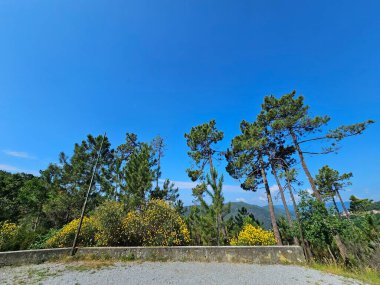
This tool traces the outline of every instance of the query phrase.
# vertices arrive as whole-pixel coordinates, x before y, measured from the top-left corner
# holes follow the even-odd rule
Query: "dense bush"
[[[324,203],[314,199],[311,195],[306,192],[301,192],[301,200],[299,204],[298,211],[300,219],[300,224],[296,223],[293,228],[282,218],[279,223],[281,234],[289,240],[293,236],[301,237],[299,229],[302,229],[303,236],[307,243],[308,249],[311,253],[309,257],[316,261],[328,263],[326,264],[340,262],[351,267],[364,269],[369,267],[375,269],[380,268],[380,260],[378,257],[379,252],[378,249],[380,243],[379,228],[376,222],[376,217],[370,213],[361,211],[352,213],[349,218],[340,215],[335,208],[327,209]],[[342,259],[336,240],[337,235],[343,244],[346,252],[345,260]]]
[[[12,223],[8,221],[3,221],[5,222],[0,222],[0,251],[23,250],[33,248],[33,244],[43,235],[41,231],[32,230],[27,226],[22,224],[18,224]]]
[[[106,201],[97,208],[93,216],[96,228],[95,241],[98,246],[113,246],[122,245],[125,239],[124,236],[122,224],[123,218],[125,217],[124,206],[122,203],[114,201]]]
[[[344,220],[341,221],[341,233],[343,241],[347,248],[350,264],[356,267],[371,267],[378,270],[380,267],[379,251],[380,239],[376,227],[373,223],[372,215],[357,216],[353,215],[350,221]]]
[[[72,245],[77,228],[79,223],[79,219],[75,219],[65,226],[46,241],[46,247],[67,247]],[[78,239],[78,245],[83,246],[90,246],[95,245],[95,239],[96,227],[95,222],[93,217],[84,217],[81,230],[81,233]]]
[[[4,251],[17,249],[16,248],[16,243],[17,237],[19,233],[20,228],[14,223],[11,223],[7,221],[0,223],[0,251]]]
[[[248,246],[263,245],[275,245],[276,243],[274,235],[271,231],[266,231],[259,227],[256,227],[250,224],[246,224],[243,228],[241,232],[239,234],[237,238],[233,238],[230,243],[232,245],[244,245]]]
[[[123,222],[127,245],[161,246],[168,246],[185,245],[190,242],[190,235],[187,226],[175,209],[166,202],[161,200],[152,200],[147,204],[143,210],[139,212],[135,211],[129,213]]]
[[[45,248],[48,240],[54,236],[60,231],[52,227],[48,232],[37,235],[35,239],[28,247],[28,249],[41,249]]]
[[[144,239],[144,235],[143,230],[144,232],[143,221],[143,213],[140,213],[136,211],[133,211],[128,213],[126,217],[123,221],[123,225],[124,241],[125,244],[131,246],[141,246],[143,243]]]
[[[166,246],[185,245],[190,242],[190,238],[188,228],[180,216],[171,205],[162,200],[152,200],[139,211],[132,211],[125,215],[123,204],[118,202],[108,201],[98,207],[92,216],[84,218],[81,233],[78,239],[78,245],[83,246],[91,246],[95,245],[102,246],[120,246],[124,245],[131,246]],[[45,247],[62,247],[71,246],[80,220],[76,219],[63,227],[63,228],[52,235],[45,243]]]

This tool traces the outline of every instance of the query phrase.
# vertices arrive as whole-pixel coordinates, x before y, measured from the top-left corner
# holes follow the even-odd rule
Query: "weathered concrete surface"
[[[78,256],[91,255],[101,257],[106,257],[126,259],[148,260],[169,261],[189,261],[212,262],[238,262],[264,264],[295,263],[301,263],[306,262],[301,247],[293,246],[265,246],[259,247],[237,246],[222,246],[218,247],[206,246],[187,246],[185,247],[102,247],[80,248],[77,252]]]
[[[51,260],[60,258],[66,256],[70,254],[70,248],[59,248],[57,249],[52,249],[30,250],[16,251],[0,252],[0,266],[16,265],[27,264],[37,264],[45,262]]]
[[[220,247],[198,246],[187,246],[185,247],[90,247],[77,249],[76,256],[81,257],[89,256],[93,258],[112,258],[124,260],[170,261],[186,261],[209,262],[228,262],[245,263],[268,264],[283,264],[287,263],[292,264],[305,262],[302,248],[297,246],[260,246],[256,247],[244,246],[224,246]],[[70,248],[58,249],[35,250],[27,251],[5,252],[0,253],[0,265],[15,265],[31,263],[38,263],[70,255]]]

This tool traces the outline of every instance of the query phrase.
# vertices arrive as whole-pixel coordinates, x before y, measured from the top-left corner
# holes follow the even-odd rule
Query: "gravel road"
[[[295,266],[216,263],[145,262],[132,262],[108,264],[104,264],[81,262],[74,262],[70,263],[50,263],[25,266],[0,268],[0,284],[61,284],[84,285],[89,284],[93,285],[114,284],[142,284],[146,285],[153,284],[258,284],[262,285],[269,284],[289,284],[293,285],[302,284],[320,285],[324,284],[333,285],[343,284],[347,285],[362,284],[360,282],[306,268]]]

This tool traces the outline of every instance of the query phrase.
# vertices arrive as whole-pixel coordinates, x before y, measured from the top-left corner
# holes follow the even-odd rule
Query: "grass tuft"
[[[380,285],[380,272],[370,268],[360,269],[349,269],[345,267],[338,265],[330,264],[310,263],[309,266],[314,269],[332,274],[341,276],[354,279],[373,285]]]
[[[100,269],[114,265],[115,264],[111,262],[101,261],[79,261],[81,262],[73,263],[69,264],[65,266],[65,269],[71,271],[85,272],[86,271],[100,270]]]

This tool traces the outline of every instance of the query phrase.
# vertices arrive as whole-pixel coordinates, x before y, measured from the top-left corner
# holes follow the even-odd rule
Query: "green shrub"
[[[46,233],[38,235],[28,248],[29,249],[41,249],[45,248],[48,240],[57,234],[59,230],[52,228]]]
[[[14,250],[18,249],[17,240],[18,234],[20,229],[15,223],[11,223],[7,221],[0,223],[0,251]]]
[[[97,245],[102,246],[115,246],[122,245],[125,239],[124,236],[122,223],[124,216],[125,218],[124,206],[122,203],[113,201],[106,201],[95,210],[93,217],[96,228],[95,241]]]
[[[80,235],[78,241],[78,246],[91,246],[95,245],[104,246],[126,245],[131,246],[166,246],[185,245],[190,242],[190,238],[188,229],[185,223],[175,209],[166,202],[162,200],[152,200],[140,211],[134,211],[130,212],[125,216],[122,203],[108,201],[98,207],[92,216],[84,218]],[[61,230],[52,233],[45,243],[45,247],[66,247],[71,246],[79,223],[79,218],[64,226]]]
[[[173,207],[163,200],[151,200],[148,204],[141,212],[134,211],[129,213],[123,222],[125,236],[127,245],[161,246],[168,246],[185,245],[190,242],[190,237],[188,229],[185,223]]]
[[[0,251],[18,250],[22,250],[29,249],[33,243],[35,243],[41,234],[40,232],[34,231],[28,227],[24,225],[18,225],[6,221],[1,223],[0,224]]]

